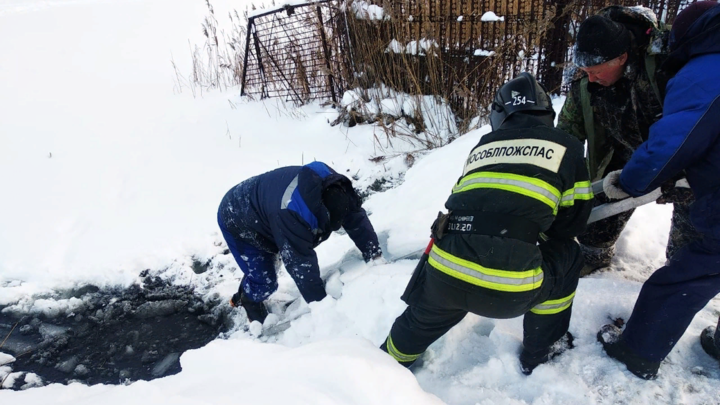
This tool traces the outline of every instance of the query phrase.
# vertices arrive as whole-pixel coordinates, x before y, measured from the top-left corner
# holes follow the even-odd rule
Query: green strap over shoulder
[[[604,174],[606,168],[610,162],[614,153],[614,149],[603,150],[604,138],[602,127],[597,129],[601,132],[597,133],[594,123],[594,113],[591,105],[590,94],[588,88],[589,80],[586,75],[580,82],[580,101],[588,146],[588,168],[593,181],[600,179]],[[599,152],[605,156],[598,156]]]
[[[647,54],[645,58],[645,65],[649,80],[655,94],[661,106],[663,106],[663,99],[661,95],[655,78],[656,66],[656,62],[655,55]]]
[[[589,80],[587,76],[586,76],[581,79],[580,86],[580,98],[584,124],[587,139],[589,140],[594,137],[594,122],[593,113],[590,101],[590,94],[588,90],[588,86]]]
[[[658,67],[658,57],[661,57],[660,61],[662,61],[662,55],[667,56],[666,44],[654,50],[653,44],[659,41],[664,42],[667,38],[663,39],[671,31],[671,25],[662,21],[658,21],[649,46],[648,47],[644,60],[648,78],[661,107],[664,105],[664,100],[660,91],[656,78],[656,71]]]

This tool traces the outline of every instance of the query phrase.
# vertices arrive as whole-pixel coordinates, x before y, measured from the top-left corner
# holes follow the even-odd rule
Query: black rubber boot
[[[584,277],[603,269],[610,268],[612,258],[614,255],[615,250],[614,246],[603,248],[593,247],[579,244],[585,260],[584,265],[580,273],[580,277]]]
[[[701,345],[704,351],[709,355],[719,361],[720,361],[720,342],[716,338],[718,335],[716,328],[711,326],[703,330],[700,336]]]
[[[521,370],[523,374],[530,375],[536,367],[551,360],[566,351],[574,348],[574,337],[569,331],[564,336],[548,348],[535,352],[531,352],[524,347],[520,355]]]
[[[609,356],[625,364],[629,371],[640,378],[647,380],[656,379],[661,362],[654,362],[646,360],[640,357],[627,347],[624,341],[621,337],[621,330],[616,325],[608,324],[603,326],[597,335],[597,340],[602,344],[604,349]]]
[[[267,316],[268,312],[263,302],[255,302],[250,300],[243,291],[241,291],[233,295],[232,299],[232,303],[236,306],[242,306],[245,310],[248,318],[250,322],[257,321],[263,323]]]

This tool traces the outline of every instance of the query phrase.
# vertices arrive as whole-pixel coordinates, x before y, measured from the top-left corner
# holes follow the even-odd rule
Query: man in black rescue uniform
[[[572,346],[572,337],[568,332],[572,304],[583,263],[583,256],[574,238],[584,231],[592,206],[593,197],[581,143],[573,136],[554,128],[554,112],[548,95],[530,74],[523,73],[501,87],[495,96],[490,117],[493,131],[483,137],[468,157],[462,174],[445,205],[449,212],[439,216],[433,225],[433,239],[402,296],[408,307],[396,320],[381,348],[406,367],[411,366],[430,345],[463,319],[468,312],[491,318],[511,318],[524,315],[523,349],[520,358],[522,372],[526,374],[559,353],[559,348]]]

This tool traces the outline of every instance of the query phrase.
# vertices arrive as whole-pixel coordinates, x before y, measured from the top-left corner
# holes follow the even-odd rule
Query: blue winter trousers
[[[720,292],[720,240],[707,237],[693,242],[681,249],[661,268],[651,275],[644,284],[622,337],[628,347],[641,357],[654,362],[662,361],[670,352],[690,324],[695,315],[715,296]]]
[[[240,285],[239,290],[244,291],[246,296],[251,300],[257,302],[265,301],[278,287],[276,269],[277,255],[269,252],[263,251],[249,244],[237,235],[229,230],[218,212],[218,223],[224,238],[232,255],[244,274],[244,277]]]

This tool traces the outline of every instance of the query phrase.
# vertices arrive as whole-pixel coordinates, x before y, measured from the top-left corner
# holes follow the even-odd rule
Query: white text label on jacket
[[[548,141],[536,139],[520,139],[516,140],[498,141],[478,146],[471,152],[466,161],[463,176],[474,170],[481,167],[493,164],[531,164],[548,170],[557,173],[564,155],[566,151],[566,147],[556,143]]]

